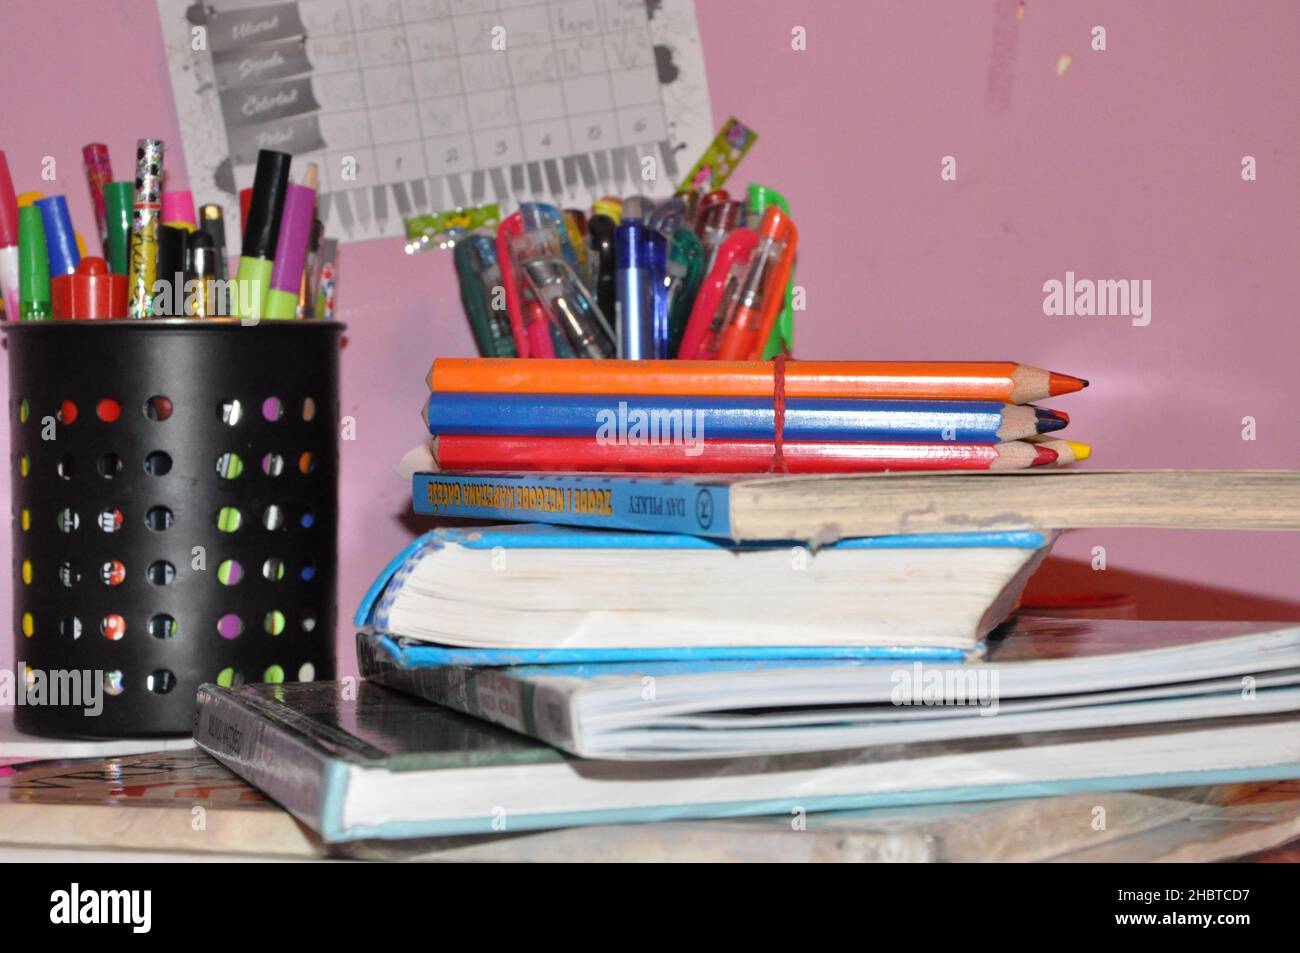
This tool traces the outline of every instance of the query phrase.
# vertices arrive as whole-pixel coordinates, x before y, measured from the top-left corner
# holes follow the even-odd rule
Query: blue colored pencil
[[[426,406],[426,422],[431,434],[525,436],[592,437],[603,431],[622,434],[635,432],[637,422],[660,421],[649,432],[661,432],[665,426],[685,427],[702,439],[773,440],[775,427],[772,401],[754,398],[511,394],[434,392]],[[1063,429],[1069,421],[1065,413],[1027,405],[1010,405],[997,402],[802,398],[786,400],[783,439],[790,441],[940,442],[994,444]]]

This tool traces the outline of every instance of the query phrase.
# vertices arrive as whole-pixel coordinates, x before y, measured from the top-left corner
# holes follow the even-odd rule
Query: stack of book
[[[921,408],[941,396],[910,371],[913,392],[874,393],[884,374],[859,365],[658,363],[564,362],[492,360],[437,361],[428,413],[439,470],[408,459],[417,510],[512,521],[505,525],[436,530],[417,539],[381,572],[356,615],[362,692],[331,684],[201,689],[197,742],[332,840],[440,835],[663,819],[784,813],[1300,777],[1300,626],[1009,619],[1022,588],[1060,530],[1080,526],[1300,528],[1300,475],[1289,471],[1085,471],[1010,467],[982,473],[821,473],[817,475],[637,474],[638,466],[595,466],[606,446],[576,433],[614,398],[644,410],[699,410],[721,426],[815,426],[925,428],[924,414],[953,414],[965,447],[1023,447],[998,429],[1042,425],[1052,412],[1008,413],[1009,404],[972,440],[976,411]],[[1052,392],[1055,375],[1007,364],[996,387],[983,364],[966,397],[1013,399]],[[452,436],[498,446],[447,472]],[[514,462],[519,455],[547,469],[566,459],[575,473],[539,474]],[[796,399],[852,405],[805,408],[809,420],[793,417]],[[753,440],[774,456],[796,444]],[[974,365],[949,365],[947,387]],[[807,382],[837,380],[838,398]],[[700,391],[710,374],[721,374],[715,394]],[[918,404],[870,408],[875,400]]]

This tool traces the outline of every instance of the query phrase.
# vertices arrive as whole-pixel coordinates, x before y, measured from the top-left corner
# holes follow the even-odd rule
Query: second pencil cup
[[[191,731],[195,692],[200,683],[273,682],[333,678],[335,669],[338,357],[341,325],[331,322],[264,322],[252,328],[225,321],[53,322],[8,323],[13,511],[15,669],[24,684],[15,709],[15,726],[29,733],[59,737],[119,737],[185,734]]]

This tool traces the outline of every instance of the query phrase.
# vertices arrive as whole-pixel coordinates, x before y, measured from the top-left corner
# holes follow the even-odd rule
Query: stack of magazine
[[[332,841],[494,832],[622,822],[834,810],[1281,779],[1300,776],[1300,625],[1052,619],[1013,615],[1019,593],[1061,528],[1099,525],[1300,528],[1300,479],[1283,471],[1055,473],[740,479],[499,476],[496,494],[473,497],[484,505],[532,501],[510,524],[434,531],[418,539],[382,570],[356,615],[361,682],[201,688],[195,734],[198,743]],[[624,528],[636,505],[650,511],[697,502],[705,489],[730,533],[634,532]],[[429,499],[429,486],[454,474],[414,474],[416,499]],[[586,521],[593,509],[611,514],[606,529],[550,525]]]

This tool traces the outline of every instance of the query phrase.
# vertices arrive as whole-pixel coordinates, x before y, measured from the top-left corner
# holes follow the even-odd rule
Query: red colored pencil
[[[762,473],[774,470],[774,443],[761,441],[709,440],[696,443],[660,443],[652,445],[602,442],[593,437],[536,437],[481,435],[441,435],[433,439],[433,454],[440,471],[727,473]],[[944,443],[787,442],[782,446],[786,472],[803,474],[870,472],[891,470],[992,470],[1017,469],[1054,463],[1059,455],[1052,449],[1018,441],[989,445]]]

